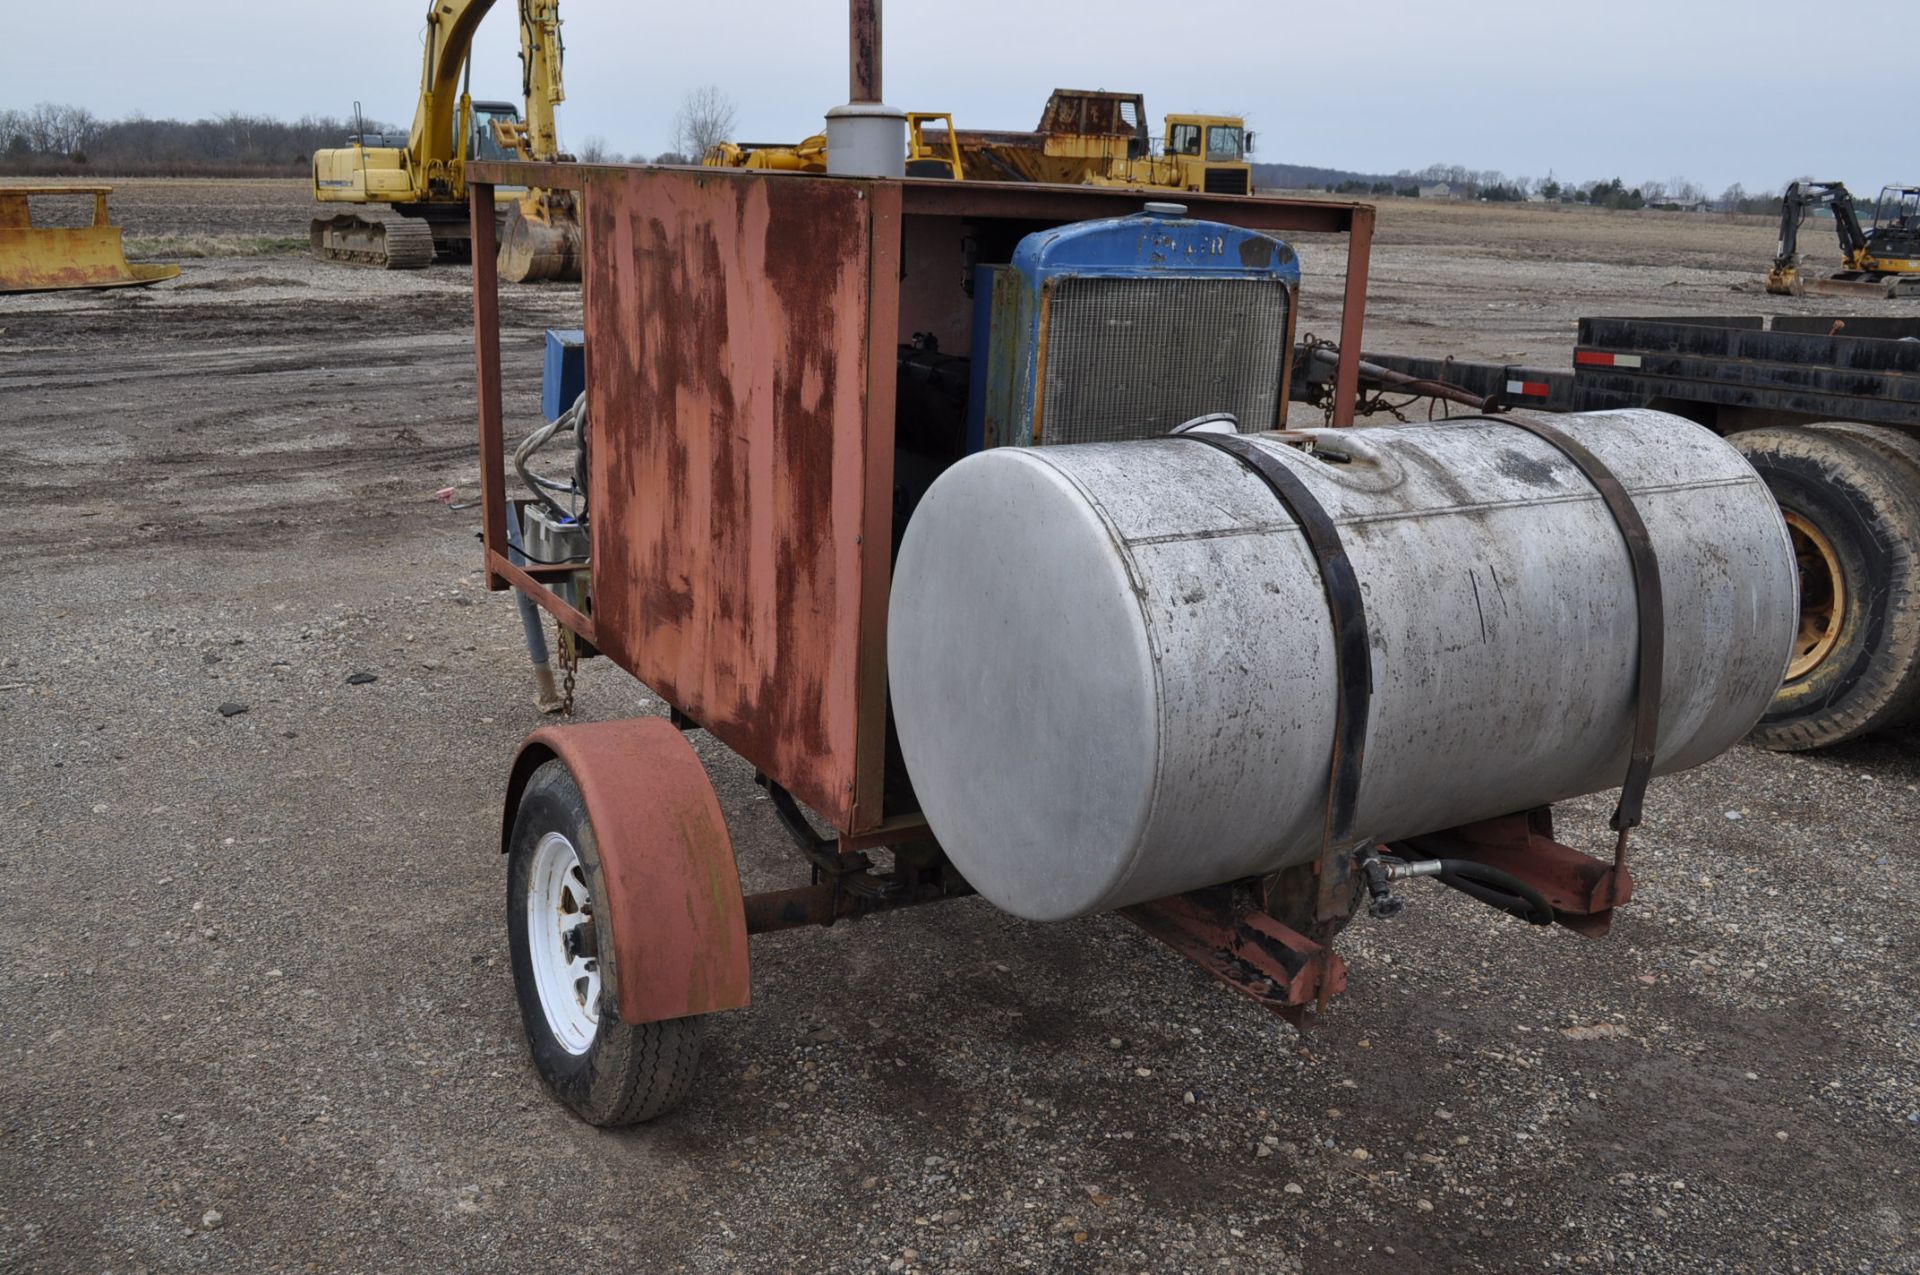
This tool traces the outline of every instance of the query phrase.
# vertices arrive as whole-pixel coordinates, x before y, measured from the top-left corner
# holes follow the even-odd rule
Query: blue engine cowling
[[[1140,215],[1070,224],[1033,234],[1021,241],[1010,264],[977,268],[967,451],[1000,445],[1043,445],[1151,437],[1203,413],[1231,412],[1244,432],[1273,429],[1283,424],[1300,266],[1293,248],[1271,235],[1221,223],[1189,219],[1179,205],[1152,205]]]

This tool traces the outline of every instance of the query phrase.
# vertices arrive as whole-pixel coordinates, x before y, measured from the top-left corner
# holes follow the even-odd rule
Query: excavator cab
[[[1868,236],[1875,258],[1920,259],[1920,186],[1888,186],[1883,188],[1876,205],[1873,228]]]
[[[1920,229],[1920,187],[1904,186],[1888,186],[1883,188],[1876,206],[1875,230],[1889,229],[1898,230]]]
[[[1920,296],[1920,186],[1888,186],[1883,188],[1876,203],[1873,225],[1867,233],[1864,266],[1872,278],[1885,284],[1889,296]]]
[[[472,116],[468,154],[470,160],[488,162],[507,162],[520,157],[502,140],[503,135],[514,135],[524,132],[519,109],[513,103],[496,101],[474,101],[471,108]]]

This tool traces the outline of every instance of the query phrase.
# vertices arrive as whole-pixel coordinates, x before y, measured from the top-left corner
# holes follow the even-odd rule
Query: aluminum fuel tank
[[[1170,439],[979,452],[936,480],[912,515],[897,559],[888,618],[891,697],[907,769],[932,829],[958,869],[992,903],[1028,919],[1064,919],[1276,870],[1319,857],[1336,707],[1334,636],[1318,567],[1298,526],[1270,489],[1237,459],[1193,440]],[[1363,591],[1374,685],[1355,833],[1387,842],[1618,786],[1626,768],[1637,659],[1635,592],[1624,540],[1594,487],[1554,445],[1496,418],[1312,432],[1313,455],[1275,435],[1245,435],[1300,476],[1334,519]],[[1644,409],[1553,418],[1619,476],[1650,532],[1664,585],[1666,656],[1655,774],[1695,767],[1749,732],[1781,682],[1797,621],[1795,564],[1781,515],[1760,479],[1731,445],[1685,419]]]

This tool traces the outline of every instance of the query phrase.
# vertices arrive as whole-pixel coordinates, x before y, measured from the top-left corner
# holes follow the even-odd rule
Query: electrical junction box
[[[542,387],[542,410],[547,421],[553,420],[569,409],[585,388],[585,334],[580,329],[548,329],[545,334],[545,354]]]

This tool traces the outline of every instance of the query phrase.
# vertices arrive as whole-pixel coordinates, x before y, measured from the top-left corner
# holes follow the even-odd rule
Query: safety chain
[[[557,642],[563,674],[561,714],[570,719],[574,714],[575,691],[578,663],[578,651],[574,632],[556,620]]]
[[[1411,423],[1403,411],[1420,401],[1423,395],[1408,395],[1396,403],[1387,397],[1389,391],[1383,388],[1370,394],[1362,391],[1355,407],[1355,417],[1364,418],[1386,413],[1401,423]],[[1320,338],[1309,331],[1299,343],[1306,354],[1301,367],[1311,368],[1315,353],[1322,351],[1338,356],[1340,348],[1337,342]],[[1309,404],[1320,408],[1327,426],[1332,427],[1337,395],[1331,385],[1321,388],[1308,399]],[[1436,408],[1438,401],[1429,397],[1427,415],[1429,421],[1436,419],[1435,412],[1440,411],[1439,420],[1449,417],[1444,404]]]

